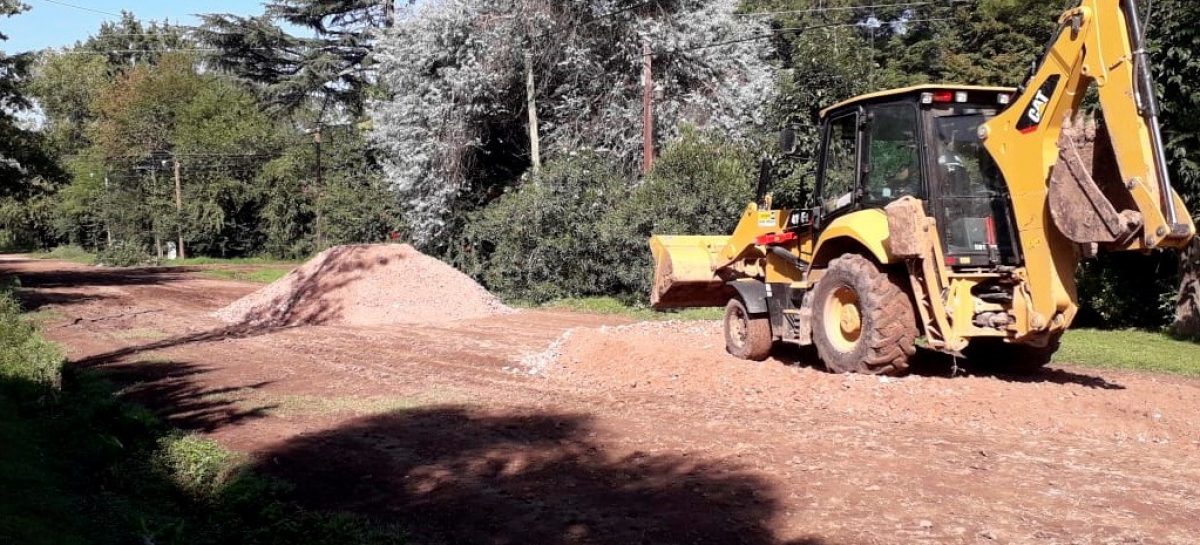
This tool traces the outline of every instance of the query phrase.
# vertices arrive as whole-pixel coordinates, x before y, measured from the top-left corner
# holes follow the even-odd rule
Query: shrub
[[[618,269],[626,265],[617,261],[602,234],[612,211],[629,196],[628,183],[617,166],[594,154],[586,153],[549,164],[541,174],[530,179],[516,190],[502,197],[472,218],[465,230],[465,238],[471,249],[465,260],[470,271],[491,289],[505,296],[540,302],[558,298],[622,292],[625,288],[619,280]]]
[[[211,497],[223,487],[237,471],[240,460],[238,456],[222,447],[214,441],[194,435],[169,435],[159,440],[159,466],[180,488],[200,498]]]
[[[461,260],[468,271],[501,296],[535,302],[574,297],[615,296],[626,302],[646,300],[653,266],[647,239],[653,234],[729,234],[747,203],[752,199],[757,168],[749,150],[722,142],[719,138],[687,130],[682,137],[665,149],[652,174],[640,184],[633,184],[616,163],[593,153],[581,153],[551,163],[537,176],[472,217],[464,231],[469,254]]]
[[[1080,314],[1075,324],[1083,327],[1162,329],[1171,323],[1174,314],[1176,293],[1179,285],[1178,256],[1170,251],[1148,255],[1127,253],[1102,255],[1097,259],[1084,263],[1078,274]]]
[[[47,252],[38,256],[45,259],[52,259],[63,260],[86,264],[93,264],[97,257],[80,246],[74,245],[61,245]]]
[[[6,383],[25,384],[34,389],[49,387],[57,388],[61,380],[63,356],[59,349],[42,338],[34,325],[22,318],[20,305],[13,295],[15,285],[0,286],[0,378]]]
[[[140,245],[124,242],[118,242],[101,250],[96,257],[96,262],[102,265],[116,267],[131,267],[149,264],[154,261],[153,257]]]

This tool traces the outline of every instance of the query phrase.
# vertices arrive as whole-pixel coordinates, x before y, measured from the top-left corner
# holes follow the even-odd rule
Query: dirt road
[[[1200,381],[1059,365],[1034,379],[949,376],[942,367],[901,380],[829,375],[814,369],[806,353],[754,365],[723,356],[716,324],[629,324],[615,318],[556,312],[531,312],[436,326],[229,329],[209,314],[254,289],[253,285],[200,278],[182,269],[105,270],[11,257],[0,260],[0,274],[19,274],[29,304],[42,312],[48,337],[65,345],[75,365],[102,369],[125,386],[123,394],[148,404],[183,428],[198,431],[252,456],[260,470],[291,479],[301,500],[313,506],[360,512],[409,526],[417,543],[548,544],[712,543],[840,545],[929,543],[1094,544],[1195,544],[1200,536]]]

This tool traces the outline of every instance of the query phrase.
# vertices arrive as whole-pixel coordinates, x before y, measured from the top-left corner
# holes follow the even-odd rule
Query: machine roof
[[[980,86],[949,84],[924,84],[919,85],[876,92],[859,96],[843,101],[824,109],[819,113],[822,120],[830,111],[846,106],[877,99],[918,93],[928,91],[979,91],[1003,93],[1014,93],[1017,89],[1009,87]]]

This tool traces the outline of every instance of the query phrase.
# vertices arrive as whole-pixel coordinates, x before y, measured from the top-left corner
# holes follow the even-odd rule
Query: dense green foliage
[[[665,149],[653,173],[640,184],[630,186],[619,165],[589,152],[559,160],[475,216],[466,227],[464,241],[468,248],[462,257],[468,269],[491,288],[506,296],[538,302],[567,297],[613,295],[628,299],[642,300],[649,289],[651,263],[647,241],[651,234],[728,232],[732,229],[746,203],[753,198],[754,160],[747,150],[687,130],[681,140]]]
[[[42,339],[35,327],[23,318],[11,287],[0,288],[0,435],[5,442],[0,455],[0,525],[0,542],[30,545],[158,543],[175,545],[260,544],[380,544],[405,543],[402,531],[394,527],[374,525],[357,516],[309,511],[283,499],[289,486],[248,472],[241,457],[209,440],[174,432],[147,410],[118,400],[113,386],[91,373],[62,369],[63,357],[56,347]]]

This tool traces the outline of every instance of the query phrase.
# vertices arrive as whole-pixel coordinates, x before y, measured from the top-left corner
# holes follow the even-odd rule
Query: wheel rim
[[[842,286],[835,289],[825,307],[824,318],[825,330],[830,341],[840,352],[851,352],[862,337],[862,316],[859,299],[856,292],[850,286]]]
[[[742,309],[738,308],[734,310],[732,318],[729,325],[730,337],[731,342],[736,346],[740,348],[746,345],[748,333],[747,317]]]

